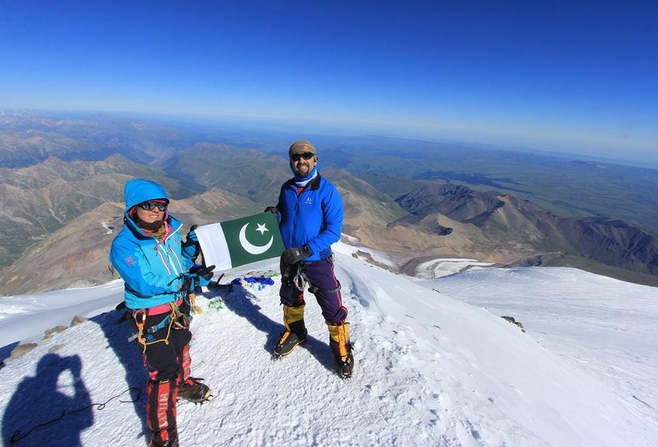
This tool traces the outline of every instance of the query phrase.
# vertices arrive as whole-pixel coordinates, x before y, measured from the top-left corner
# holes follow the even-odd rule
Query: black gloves
[[[182,282],[180,286],[180,290],[189,291],[195,289],[195,284],[204,287],[208,286],[213,276],[214,265],[206,267],[200,266],[193,266],[188,273],[185,273],[181,275]]]
[[[208,282],[213,276],[213,271],[215,267],[215,265],[210,265],[212,266],[204,267],[200,267],[194,268],[190,271],[193,273],[196,273],[199,277],[204,279]]]
[[[276,215],[279,212],[276,206],[269,206],[265,208],[264,212],[270,212]]]
[[[211,266],[205,267],[200,266],[194,267],[190,270],[190,274],[198,276],[198,284],[203,287],[207,286],[210,282],[213,276],[213,271],[216,266],[212,265]]]
[[[306,244],[301,247],[297,248],[298,247],[288,249],[283,252],[282,257],[282,261],[287,264],[292,265],[297,263],[309,257],[312,253],[310,248]]]

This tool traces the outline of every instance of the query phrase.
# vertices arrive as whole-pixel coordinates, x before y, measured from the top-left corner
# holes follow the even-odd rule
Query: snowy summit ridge
[[[306,311],[309,340],[288,357],[273,362],[270,352],[282,329],[275,261],[227,272],[220,287],[196,297],[204,312],[194,316],[191,348],[194,374],[204,378],[215,396],[213,402],[200,406],[181,402],[177,409],[181,446],[458,446],[649,447],[658,444],[658,403],[637,397],[643,388],[655,387],[655,375],[635,384],[637,395],[614,388],[605,372],[580,363],[562,352],[554,352],[540,343],[541,335],[529,328],[526,334],[494,313],[451,297],[475,282],[484,282],[494,293],[499,282],[494,270],[482,269],[421,284],[351,257],[351,247],[337,243],[336,271],[348,309],[356,362],[353,379],[344,382],[335,374],[324,321],[311,295]],[[75,314],[86,313],[91,319],[44,340],[32,351],[0,368],[3,446],[146,446],[143,390],[146,380],[137,343],[127,341],[131,331],[112,307],[123,300],[120,280],[102,287],[55,292],[38,296],[13,297],[0,299],[2,346],[37,335],[65,311],[67,300],[94,304],[96,312],[76,304],[68,308],[67,324]],[[590,283],[602,277],[570,269],[554,269],[553,287],[584,297],[589,291],[571,280],[574,275]],[[616,281],[605,284],[607,289],[623,298],[656,298],[655,289]],[[273,277],[274,285],[244,281],[245,277]],[[538,269],[513,269],[521,281]],[[656,318],[656,305],[644,311],[647,318]],[[21,326],[20,338],[6,335]],[[529,295],[534,294],[531,281],[523,289]],[[644,364],[656,365],[654,353]],[[548,312],[546,307],[536,306],[536,312]],[[237,277],[241,284],[227,285]],[[452,290],[444,292],[441,281]]]

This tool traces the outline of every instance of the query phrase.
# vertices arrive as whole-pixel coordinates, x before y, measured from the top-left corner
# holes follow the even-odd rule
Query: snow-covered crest
[[[540,297],[548,284],[538,276],[551,275],[552,298],[580,297],[579,306],[588,306],[591,326],[607,321],[609,313],[599,305],[602,291],[637,314],[637,324],[617,325],[621,333],[656,341],[656,330],[645,322],[657,318],[656,289],[614,281],[570,269],[518,269],[511,271],[483,270],[442,278],[422,285],[351,257],[348,248],[339,246],[336,266],[349,316],[357,363],[352,381],[343,381],[334,373],[325,324],[311,296],[306,307],[309,342],[281,361],[271,361],[271,349],[282,330],[277,275],[273,286],[246,283],[211,291],[198,299],[205,312],[193,318],[193,375],[203,377],[213,390],[215,401],[202,406],[180,403],[178,421],[183,446],[233,445],[238,446],[556,446],[654,446],[658,438],[658,404],[650,390],[656,390],[656,354],[617,338],[618,346],[596,345],[596,339],[573,337],[566,343],[553,342],[582,326],[580,320],[569,320],[568,310],[545,300],[529,300],[524,311],[513,314],[525,324],[526,334],[499,317],[506,301],[521,302],[524,296]],[[108,445],[144,446],[144,398],[138,392],[146,380],[137,344],[126,342],[131,333],[116,311],[100,314],[74,303],[64,321],[51,321],[52,315],[67,313],[61,302],[93,303],[98,311],[108,311],[122,300],[120,281],[101,287],[0,300],[2,343],[12,343],[7,330],[21,324],[24,339],[56,324],[68,324],[73,314],[86,313],[93,318],[41,342],[36,349],[0,369],[3,446],[17,429],[26,437],[15,446]],[[585,348],[593,360],[598,352],[628,351],[616,365],[578,362]],[[271,275],[277,263],[263,263],[252,269],[228,272],[222,284],[236,277]],[[476,300],[476,288],[483,287],[498,301],[486,303],[489,310],[463,303],[460,299]],[[563,322],[548,328],[561,334],[542,334],[535,324],[545,316]],[[85,406],[85,410],[67,416],[62,420],[28,433],[33,427]],[[621,370],[642,367],[653,375],[624,377]],[[622,377],[633,378],[618,387]],[[608,374],[614,366],[618,375]]]

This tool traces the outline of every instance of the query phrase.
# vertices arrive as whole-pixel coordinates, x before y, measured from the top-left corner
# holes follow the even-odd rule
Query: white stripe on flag
[[[232,268],[231,257],[223,230],[220,223],[216,223],[199,227],[195,230],[204,258],[206,266],[215,265],[215,271],[228,270]]]

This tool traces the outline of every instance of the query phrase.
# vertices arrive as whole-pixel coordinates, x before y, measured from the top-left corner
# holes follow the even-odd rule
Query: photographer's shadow
[[[82,363],[79,356],[61,357],[57,354],[49,353],[42,357],[37,366],[35,376],[23,378],[5,409],[2,424],[2,436],[6,447],[55,446],[64,446],[77,447],[82,446],[80,437],[82,432],[93,425],[94,418],[90,395],[81,378]],[[70,372],[70,377],[60,379],[61,374]],[[69,393],[59,391],[62,386],[67,390],[70,383]]]
[[[130,390],[134,412],[141,422],[141,435],[149,438],[150,434],[146,419],[146,400],[140,397],[145,388],[148,377],[144,365],[144,360],[138,342],[132,338],[133,334],[129,324],[126,320],[125,306],[122,302],[115,310],[92,318],[94,322],[98,324],[103,331],[109,346],[113,351],[125,371],[125,382]]]

